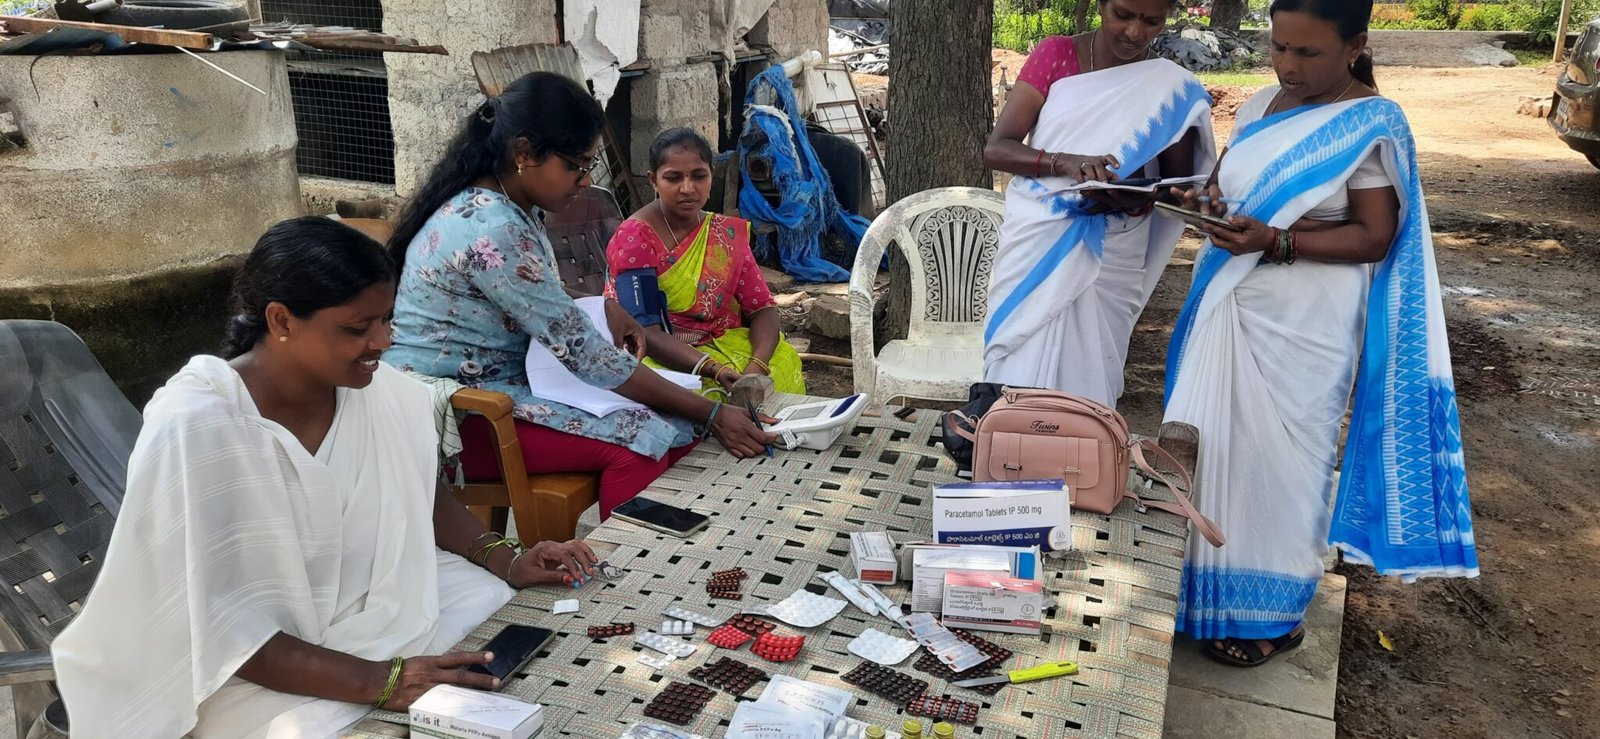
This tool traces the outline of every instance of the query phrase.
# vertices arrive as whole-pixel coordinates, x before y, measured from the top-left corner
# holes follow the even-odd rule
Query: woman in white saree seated
[[[438,683],[493,690],[496,679],[464,669],[490,660],[486,652],[444,653],[513,596],[513,587],[560,583],[565,571],[591,574],[595,555],[582,543],[542,542],[520,554],[438,487],[437,439],[428,388],[378,360],[389,340],[395,285],[393,262],[376,242],[348,227],[320,217],[278,223],[255,245],[236,280],[225,357],[196,356],[151,399],[129,467],[127,489],[102,571],[83,611],[52,645],[58,681],[75,737],[331,737],[376,705],[400,711]]]
[[[1184,227],[1181,221],[1152,210],[1154,200],[1148,192],[1075,190],[1083,182],[1150,177],[1185,177],[1209,171],[1215,160],[1208,93],[1195,76],[1176,64],[1153,56],[1149,48],[1177,4],[1174,0],[1098,0],[1101,26],[1090,34],[1046,38],[1030,53],[986,146],[985,158],[990,167],[1016,175],[1007,187],[1004,219],[990,287],[984,351],[984,381],[1065,391],[1113,406],[1122,393],[1124,361],[1136,320],[1153,291]]]
[[[1412,136],[1401,108],[1378,95],[1365,45],[1371,0],[1276,0],[1270,5],[1273,67],[1281,84],[1264,89],[1239,109],[1232,141],[1205,193],[1185,192],[1186,205],[1228,216],[1239,231],[1211,228],[1168,351],[1166,420],[1188,422],[1199,428],[1198,508],[1228,533],[1227,547],[1189,545],[1177,628],[1206,641],[1207,654],[1230,665],[1252,667],[1303,641],[1303,618],[1323,570],[1322,557],[1329,543],[1343,549],[1349,559],[1404,578],[1478,574],[1455,394],[1431,238]],[[1329,512],[1342,423],[1354,383],[1354,405],[1344,450],[1336,506]]]

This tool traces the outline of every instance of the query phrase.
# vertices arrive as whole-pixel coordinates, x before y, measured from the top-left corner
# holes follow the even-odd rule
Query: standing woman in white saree
[[[1276,0],[1271,4],[1272,62],[1281,85],[1265,88],[1240,108],[1230,145],[1204,195],[1186,193],[1185,204],[1229,216],[1240,231],[1211,229],[1168,352],[1166,420],[1192,423],[1199,431],[1198,508],[1229,535],[1225,548],[1189,545],[1177,628],[1206,641],[1207,654],[1227,664],[1252,668],[1303,641],[1303,617],[1321,575],[1327,545],[1339,546],[1349,559],[1404,578],[1477,575],[1456,402],[1430,231],[1411,132],[1398,105],[1378,95],[1365,45],[1371,0]],[[1341,422],[1350,403],[1352,383],[1355,394],[1335,507],[1329,515]]]
[[[1192,74],[1172,62],[1154,57],[1149,48],[1177,4],[1174,0],[1098,0],[1101,27],[1092,33],[1046,38],[1031,53],[987,143],[984,156],[990,167],[1016,175],[1007,188],[1005,214],[990,287],[984,353],[984,380],[1012,385],[1057,389],[1114,406],[1123,389],[1123,368],[1131,333],[1182,232],[1182,222],[1152,211],[1150,195],[1077,193],[1070,189],[1084,181],[1187,176],[1208,171],[1215,160],[1208,93]]]

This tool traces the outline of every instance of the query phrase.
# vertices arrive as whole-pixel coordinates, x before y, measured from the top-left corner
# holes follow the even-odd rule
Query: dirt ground
[[[1543,120],[1515,114],[1519,95],[1550,95],[1554,69],[1379,69],[1381,89],[1405,108],[1414,129],[1432,219],[1462,416],[1482,575],[1476,579],[1403,584],[1360,567],[1339,565],[1349,580],[1336,717],[1342,737],[1600,737],[1595,655],[1600,644],[1600,524],[1593,482],[1600,478],[1600,317],[1593,301],[1600,260],[1600,173],[1554,138]],[[1189,280],[1194,241],[1187,240],[1151,301],[1134,336],[1122,408],[1137,430],[1153,430],[1159,420],[1165,348]],[[813,393],[847,393],[849,369],[808,367]],[[1252,90],[1219,89],[1219,141],[1231,130],[1231,112]],[[814,337],[811,350],[848,357],[848,343]],[[1377,643],[1380,629],[1394,641],[1392,653]],[[787,328],[800,329],[801,315],[791,315]]]

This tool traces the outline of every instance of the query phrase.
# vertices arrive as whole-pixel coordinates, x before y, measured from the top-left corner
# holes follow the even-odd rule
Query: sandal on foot
[[[1274,639],[1259,640],[1230,638],[1221,640],[1219,648],[1217,640],[1207,641],[1203,652],[1213,659],[1228,665],[1243,668],[1258,667],[1265,664],[1279,654],[1299,646],[1303,642],[1305,634],[1303,628],[1298,628],[1288,634]],[[1230,645],[1247,655],[1243,658],[1234,655],[1227,649]],[[1258,644],[1261,640],[1272,646],[1272,651],[1264,652]]]

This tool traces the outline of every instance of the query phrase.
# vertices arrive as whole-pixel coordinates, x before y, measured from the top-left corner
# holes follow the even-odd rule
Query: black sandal
[[[1299,646],[1304,641],[1304,627],[1298,627],[1288,634],[1274,639],[1243,639],[1229,638],[1220,640],[1221,646],[1217,646],[1218,640],[1207,641],[1203,652],[1213,659],[1227,665],[1244,668],[1258,667],[1265,664],[1279,654]],[[1229,644],[1248,655],[1242,659],[1228,652]],[[1265,652],[1257,645],[1257,641],[1264,641],[1271,645],[1273,651]]]

